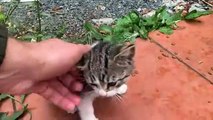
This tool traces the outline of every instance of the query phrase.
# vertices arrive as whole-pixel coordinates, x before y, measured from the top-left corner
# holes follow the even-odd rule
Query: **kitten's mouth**
[[[98,93],[99,95],[104,97],[107,96],[107,92],[103,90],[99,90]]]
[[[96,92],[102,97],[111,97],[116,95],[116,92],[114,91],[107,91],[107,92],[104,90],[100,90]]]

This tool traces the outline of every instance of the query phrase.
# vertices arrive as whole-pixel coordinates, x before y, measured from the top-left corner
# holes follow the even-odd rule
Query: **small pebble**
[[[204,62],[202,61],[197,62],[200,64],[201,64]]]
[[[207,73],[210,75],[212,75],[212,73],[210,72]]]
[[[161,60],[163,58],[160,56],[158,56],[158,59]]]
[[[105,6],[101,5],[97,6],[102,10],[105,10],[107,8]]]
[[[171,43],[172,47],[173,46],[177,45],[175,43]]]
[[[64,6],[54,6],[52,9],[52,11],[58,11],[64,8],[62,7]]]
[[[190,49],[187,53],[190,54],[192,53]]]
[[[133,78],[136,74],[140,73],[136,70],[134,70],[131,75]]]
[[[186,57],[186,60],[190,60],[190,58],[188,57]]]
[[[164,53],[161,54],[165,57],[169,57],[170,56]]]
[[[173,59],[176,59],[176,56],[172,56]]]
[[[142,10],[140,7],[140,11],[142,11],[142,14],[147,14],[150,10],[146,8],[142,8]],[[139,9],[138,8],[138,10],[139,10]]]
[[[136,70],[133,72],[136,74],[140,73]]]

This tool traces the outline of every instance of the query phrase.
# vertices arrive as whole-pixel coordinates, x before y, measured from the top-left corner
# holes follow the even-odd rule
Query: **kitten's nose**
[[[99,95],[102,96],[106,96],[107,95],[106,91],[105,91],[101,89],[100,91],[99,89]]]

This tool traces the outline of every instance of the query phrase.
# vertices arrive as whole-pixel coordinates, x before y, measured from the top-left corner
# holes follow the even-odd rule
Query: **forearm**
[[[7,44],[5,52],[5,56],[3,61],[0,67],[0,80],[6,78],[7,75],[4,74],[6,73],[10,75],[11,74],[16,74],[14,73],[8,73],[8,71],[18,72],[18,70],[26,69],[26,71],[22,71],[25,72],[30,73],[30,71],[27,71],[27,68],[30,66],[28,65],[33,65],[32,62],[33,62],[32,57],[31,51],[32,49],[30,47],[31,45],[27,43],[19,41],[13,38],[8,38]],[[22,73],[16,73],[19,74],[24,74]]]

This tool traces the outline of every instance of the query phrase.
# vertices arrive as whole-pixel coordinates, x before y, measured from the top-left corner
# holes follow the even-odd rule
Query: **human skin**
[[[85,45],[68,43],[58,39],[53,39],[45,40],[41,42],[37,43],[33,43],[25,42],[18,41],[12,38],[9,38],[7,43],[6,54],[3,62],[0,67],[0,93],[7,93],[15,95],[30,93],[37,93],[61,108],[67,111],[72,111],[80,102],[80,98],[74,93],[81,91],[83,85],[78,81],[79,79],[77,69],[74,67],[81,58],[83,54],[87,53],[90,49],[90,45]]]

